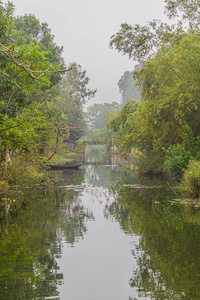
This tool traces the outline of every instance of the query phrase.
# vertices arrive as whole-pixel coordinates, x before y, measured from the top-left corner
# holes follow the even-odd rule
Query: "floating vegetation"
[[[61,188],[65,188],[67,190],[79,191],[83,191],[85,189],[85,185],[68,185],[66,186],[61,186]]]
[[[156,188],[160,188],[163,186],[149,186],[145,185],[131,184],[125,184],[121,186],[126,187],[138,189],[142,188],[146,189],[147,187],[147,189]]]
[[[170,202],[175,205],[191,205],[195,207],[196,208],[200,208],[200,199],[193,199],[189,198],[183,199],[179,198],[181,199],[173,199],[168,202]]]

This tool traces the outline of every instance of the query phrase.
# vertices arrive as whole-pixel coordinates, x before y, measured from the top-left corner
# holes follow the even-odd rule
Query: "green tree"
[[[130,58],[136,61],[140,62],[145,60],[156,55],[157,51],[164,45],[169,45],[175,42],[180,39],[184,34],[184,30],[182,24],[180,23],[171,26],[165,23],[158,21],[150,21],[147,25],[143,26],[137,24],[133,26],[126,23],[121,24],[121,29],[115,35],[111,36],[110,47],[116,49],[123,54],[127,54]]]
[[[128,112],[128,116],[122,131],[120,126],[115,128],[119,139],[119,143],[135,146],[148,154],[149,160],[156,156],[164,156],[163,148],[167,149],[171,145],[182,144],[186,150],[190,151],[194,157],[197,157],[199,152],[199,133],[200,119],[199,84],[198,55],[195,49],[199,49],[199,35],[194,32],[190,32],[190,34],[185,34],[181,41],[169,47],[160,49],[155,57],[150,59],[143,63],[141,69],[134,73],[141,88],[142,94],[142,101],[135,113]],[[116,124],[117,120],[110,123]]]
[[[147,26],[122,24],[119,32],[111,37],[110,46],[138,61],[143,60],[143,64],[138,70],[134,71],[134,77],[141,92],[141,104],[134,114],[129,114],[126,123],[129,124],[129,136],[125,128],[119,142],[124,140],[128,137],[129,144],[141,149],[149,160],[156,156],[163,157],[164,153],[163,148],[167,149],[172,145],[180,144],[196,158],[199,154],[199,133],[200,117],[199,87],[198,52],[199,44],[198,13],[200,5],[195,1],[166,1],[166,13],[171,17],[175,17],[178,13],[182,13],[182,19],[176,25],[170,25],[164,24],[157,21],[149,22]],[[189,22],[189,26],[185,28],[185,20]],[[194,18],[190,15],[193,10]]]
[[[5,70],[6,75],[6,79],[1,86],[0,95],[0,121],[2,129],[0,133],[1,141],[1,146],[10,146],[13,148],[19,148],[20,139],[17,136],[21,137],[21,147],[34,144],[34,133],[32,136],[32,144],[29,143],[30,135],[28,133],[32,126],[32,134],[39,126],[41,129],[41,117],[42,113],[37,110],[41,107],[37,104],[42,100],[45,93],[42,89],[50,86],[50,75],[47,74],[39,79],[35,81],[24,71],[22,71],[20,67],[17,67],[8,57]],[[32,59],[34,60],[33,70],[47,69],[49,64],[45,57],[45,52],[40,50],[38,45],[30,44],[26,47],[22,46],[20,47],[16,47],[16,53],[20,56],[22,61],[26,64]],[[35,121],[37,120],[38,125],[37,127]],[[39,134],[37,133],[37,139],[39,138]],[[36,118],[37,114],[40,118]],[[25,140],[26,135],[27,139]],[[44,125],[44,118],[43,123]]]
[[[89,78],[86,74],[86,70],[82,70],[82,67],[74,62],[74,63],[70,64],[72,70],[64,75],[62,79],[56,88],[56,92],[58,96],[55,97],[55,102],[56,106],[62,110],[67,117],[69,122],[70,136],[70,141],[75,141],[81,137],[85,129],[86,124],[84,118],[83,105],[90,99],[95,96],[96,90],[92,90],[88,88]]]
[[[140,105],[138,101],[132,100],[128,100],[123,106],[121,110],[121,111],[112,112],[108,114],[106,120],[106,124],[107,128],[113,130],[115,134],[114,133],[113,139],[114,137],[114,143],[122,153],[130,153],[131,150],[134,146],[133,136],[136,132],[133,132],[133,124],[135,124],[132,120],[131,118],[135,118],[135,115],[139,110]]]
[[[61,56],[62,49],[53,42],[54,36],[51,35],[51,31],[46,23],[42,24],[33,16],[28,16],[16,18],[13,15],[14,9],[12,3],[4,4],[1,0],[0,5],[1,22],[0,35],[0,120],[1,127],[0,134],[1,145],[0,149],[3,158],[6,149],[6,157],[9,156],[9,148],[18,150],[23,149],[30,151],[37,147],[41,147],[41,143],[47,136],[49,126],[57,128],[54,139],[58,140],[58,131],[60,131],[61,124],[66,123],[66,118],[61,111],[54,107],[55,113],[58,116],[55,124],[53,118],[47,120],[48,115],[45,111],[52,108],[52,100],[50,96],[51,87],[57,83],[62,77],[54,74],[60,74],[60,68],[63,66],[63,60]],[[52,131],[48,138],[51,139]]]
[[[64,60],[62,57],[63,47],[59,47],[54,41],[54,35],[52,35],[51,30],[46,22],[42,23],[32,14],[28,15],[20,16],[14,19],[13,25],[16,43],[14,44],[18,45],[22,45],[30,44],[32,41],[35,45],[39,45],[41,51],[47,51],[45,56],[51,64],[55,66],[55,65],[59,66],[59,69],[63,69],[65,65]],[[58,72],[53,74],[52,72],[50,80],[53,86],[61,80],[61,76]]]
[[[199,115],[200,104],[199,99],[199,81],[198,77],[199,71],[197,66],[199,58],[196,51],[200,44],[199,35],[194,32],[190,32],[184,36],[180,42],[170,47],[161,49],[155,58],[146,62],[140,71],[136,74],[138,82],[142,88],[143,103],[142,106],[140,123],[141,129],[145,136],[150,135],[152,138],[152,147],[158,149],[163,147],[167,148],[171,145],[180,143],[186,146],[186,148],[193,148],[198,139],[199,134],[198,130],[200,122]]]
[[[200,17],[200,8],[199,1],[197,0],[172,0],[174,1],[169,0],[165,0],[166,6],[166,14],[167,14],[169,18],[181,17],[181,19],[189,21],[189,24],[191,28],[195,28],[199,29]]]
[[[101,129],[105,127],[105,123],[106,115],[112,111],[120,110],[121,106],[121,105],[116,102],[113,102],[111,103],[95,104],[87,108],[87,119],[91,129]]]

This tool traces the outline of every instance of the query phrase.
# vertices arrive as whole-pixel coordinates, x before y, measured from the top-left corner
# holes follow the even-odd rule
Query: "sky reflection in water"
[[[1,230],[0,257],[0,299],[37,299],[104,300],[153,299],[200,299],[199,270],[200,270],[199,243],[200,230],[199,221],[199,212],[192,207],[183,207],[175,206],[169,202],[174,196],[166,183],[158,179],[138,177],[128,166],[121,166],[113,168],[106,166],[87,165],[81,172],[56,172],[51,174],[59,185],[57,189],[48,192],[37,188],[25,190],[23,196],[19,193],[11,207],[6,220],[3,205],[0,211]]]

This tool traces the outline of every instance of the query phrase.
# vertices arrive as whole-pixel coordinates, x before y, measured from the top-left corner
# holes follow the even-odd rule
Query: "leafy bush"
[[[191,161],[189,166],[188,169],[184,171],[183,178],[181,181],[181,182],[178,187],[182,194],[185,196],[191,197],[198,198],[200,197],[200,162]]]
[[[151,174],[149,173],[157,174],[162,173],[163,169],[163,165],[164,161],[163,155],[159,154],[156,150],[151,150],[151,151],[143,153],[139,158],[138,167],[138,172],[142,174]]]
[[[176,180],[178,180],[182,177],[184,170],[187,166],[189,162],[191,156],[189,151],[187,151],[183,145],[176,144],[178,145],[173,145],[168,148],[165,152],[166,154],[166,158],[164,164],[164,169],[168,174],[173,176]]]
[[[28,159],[26,159],[25,155],[23,156],[18,155],[13,159],[12,166],[10,166],[4,167],[4,180],[10,184],[11,185],[26,185],[32,183],[38,183],[44,181],[46,177],[46,173],[34,163],[34,158],[32,162]]]

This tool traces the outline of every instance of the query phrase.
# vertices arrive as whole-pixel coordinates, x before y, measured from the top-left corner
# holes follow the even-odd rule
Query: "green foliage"
[[[8,39],[10,42],[10,35],[13,19],[12,21],[12,17],[14,13],[14,7],[13,3],[9,2],[5,4],[3,1],[0,1],[0,28],[4,27],[2,28],[5,30],[0,30],[0,39],[2,43],[8,45]],[[0,56],[2,59],[2,54],[0,53],[1,56]]]
[[[0,122],[1,126],[0,133],[1,144],[0,149],[2,157],[6,147],[9,146],[10,150],[18,149],[19,150],[23,149],[27,151],[31,151],[39,146],[44,131],[49,121],[45,117],[43,112],[44,104],[47,100],[47,96],[53,83],[50,73],[44,74],[41,78],[34,80],[30,77],[28,72],[26,72],[21,68],[15,64],[13,60],[9,58],[2,53],[0,53],[3,56],[0,65]],[[48,69],[50,62],[49,54],[51,49],[36,41],[41,32],[41,27],[39,21],[34,17],[24,17],[17,19],[13,17],[13,10],[11,4],[5,5],[1,4],[1,10],[3,18],[2,23],[3,28],[0,32],[0,42],[8,46],[14,45],[13,57],[18,61],[27,66],[31,64],[30,68],[35,74],[40,75],[42,70]],[[52,70],[60,69],[59,65],[54,64]],[[57,52],[57,57],[60,55]],[[51,60],[56,64],[56,61]],[[57,63],[60,62],[58,58]],[[53,35],[52,40],[53,43]]]
[[[168,148],[171,144],[186,143],[186,134],[188,134],[187,125],[191,129],[190,133],[197,137],[197,129],[199,126],[199,85],[197,77],[199,72],[195,66],[196,54],[195,49],[199,47],[199,36],[194,33],[185,36],[179,43],[168,48],[160,50],[156,57],[144,63],[141,69],[137,72],[136,76],[142,89],[143,103],[141,107],[141,117],[139,121],[141,124],[141,130],[146,137],[151,136],[152,138],[150,142],[152,147],[158,149],[162,147]],[[195,117],[195,123],[192,121]]]
[[[113,133],[112,131],[104,127],[105,128],[99,129],[93,129],[87,130],[84,138],[82,139],[86,138],[86,142],[91,143],[103,143],[110,144],[112,143],[112,139]]]
[[[21,150],[21,151],[13,152],[13,156],[12,154],[13,161],[12,166],[1,166],[0,171],[3,179],[4,176],[4,180],[11,185],[15,185],[24,186],[32,184],[40,183],[44,181],[47,177],[47,173],[39,166],[38,165],[38,158],[34,152],[30,153],[32,154],[32,160],[30,160],[30,155],[28,155],[25,151]],[[4,187],[6,186],[5,184]]]
[[[142,153],[139,157],[138,168],[138,172],[142,174],[159,174],[163,172],[163,169],[164,155],[162,155],[156,151],[154,150],[153,150],[146,152]]]
[[[40,139],[40,135],[39,130],[46,128],[46,123],[42,113],[35,109],[31,111],[27,109],[20,114],[19,114],[14,118],[10,118],[6,115],[0,114],[1,127],[0,131],[1,141],[1,147],[5,146],[9,143],[12,149],[25,149],[29,151],[38,145]]]
[[[26,159],[26,163],[31,171],[31,176],[26,175],[29,180],[32,175],[33,181],[37,174],[34,164],[42,164],[52,157],[56,154],[62,155],[66,149],[63,145],[63,140],[69,139],[70,134],[72,140],[78,139],[84,131],[85,121],[84,122],[83,104],[95,94],[96,90],[89,90],[87,86],[89,79],[86,75],[86,71],[81,71],[81,66],[74,63],[72,65],[72,71],[62,77],[60,72],[48,72],[62,69],[65,65],[62,55],[63,47],[59,47],[54,41],[54,37],[47,23],[41,23],[34,15],[27,15],[18,17],[14,17],[14,6],[9,1],[7,5],[0,1],[0,33],[0,50],[7,50],[4,46],[11,49],[9,52],[0,52],[0,152],[1,162],[5,161],[5,150],[10,151],[10,155],[13,161],[13,165],[10,170],[8,168],[2,174],[7,176],[7,180],[11,183],[19,182],[15,165],[18,158],[13,154],[21,152]],[[29,75],[33,74],[36,78],[34,79]],[[24,173],[28,174],[26,169],[24,166]],[[19,177],[25,178],[19,174]],[[33,167],[30,166],[32,161]],[[21,170],[17,173],[21,174]]]
[[[134,146],[147,155],[147,162],[149,154],[153,151],[159,156],[163,157],[163,148],[167,149],[171,146],[179,144],[190,152],[193,157],[198,158],[199,154],[200,103],[199,76],[199,59],[198,54],[200,45],[199,30],[195,30],[190,27],[186,33],[182,23],[171,26],[162,23],[150,22],[145,28],[137,25],[133,26],[126,24],[122,24],[121,30],[111,38],[111,46],[117,48],[120,52],[138,60],[142,59],[144,60],[140,68],[133,73],[134,77],[141,91],[141,102],[134,113],[131,112],[125,113],[126,118],[121,123],[121,118],[120,113],[109,120],[109,124],[116,133],[117,146],[127,150]],[[171,158],[167,164],[169,169],[176,165],[175,160],[173,163]],[[172,172],[176,172],[178,177],[178,170]],[[144,156],[144,164],[146,159]],[[150,165],[154,167],[154,163]]]
[[[144,26],[137,24],[133,26],[126,23],[121,24],[121,29],[116,34],[111,36],[110,47],[116,49],[123,54],[128,54],[129,58],[131,58],[135,61],[141,62],[141,60],[145,60],[149,57],[153,56],[156,50],[160,48],[163,45],[165,45],[176,42],[184,32],[183,28],[178,24],[177,26],[173,25],[169,26],[168,24],[157,21],[153,21]]]
[[[190,27],[197,28],[198,28],[200,20],[200,5],[198,0],[175,0],[173,1],[169,0],[165,0],[166,6],[166,13],[170,19],[171,18],[179,17],[181,16],[183,20],[185,20],[189,21],[189,23]]]
[[[114,133],[113,139],[114,137],[114,143],[118,148],[120,151],[129,153],[133,147],[134,146],[133,141],[134,131],[133,133],[134,119],[140,106],[139,102],[134,100],[128,100],[123,106],[121,110],[114,113],[108,114],[107,118],[106,119],[106,124],[107,128],[113,130],[115,134]]]
[[[165,169],[167,173],[171,175],[177,180],[179,180],[182,176],[185,168],[188,166],[191,155],[189,151],[187,151],[183,145],[181,145],[177,144],[177,145],[170,146],[165,152],[166,152],[166,156],[164,164],[164,171]]]
[[[184,197],[187,196],[187,197],[200,198],[200,162],[192,161],[191,160],[189,167],[184,171],[183,178],[178,186],[179,189]]]
[[[86,126],[84,118],[85,116],[83,112],[83,105],[91,98],[95,96],[96,90],[92,90],[88,88],[89,78],[86,74],[86,70],[82,70],[81,66],[75,63],[70,64],[72,70],[64,75],[62,79],[55,89],[57,95],[54,99],[54,102],[57,107],[63,111],[69,122],[70,136],[70,141],[75,141],[79,139],[83,134],[85,130],[85,126]]]
[[[101,129],[105,127],[105,125],[106,115],[109,113],[120,110],[121,106],[121,105],[116,102],[113,102],[111,103],[95,104],[87,108],[87,112],[86,117],[88,121],[90,129]]]
[[[13,28],[14,26],[15,44],[18,45],[26,45],[32,43],[39,46],[42,51],[46,51],[45,57],[51,64],[55,66],[59,66],[58,69],[63,69],[65,64],[64,65],[64,60],[62,57],[63,47],[59,47],[54,41],[54,35],[52,35],[51,30],[47,23],[41,23],[35,16],[30,14],[30,15],[19,16],[14,19]],[[51,86],[57,84],[61,79],[60,73],[51,73],[50,78]]]

